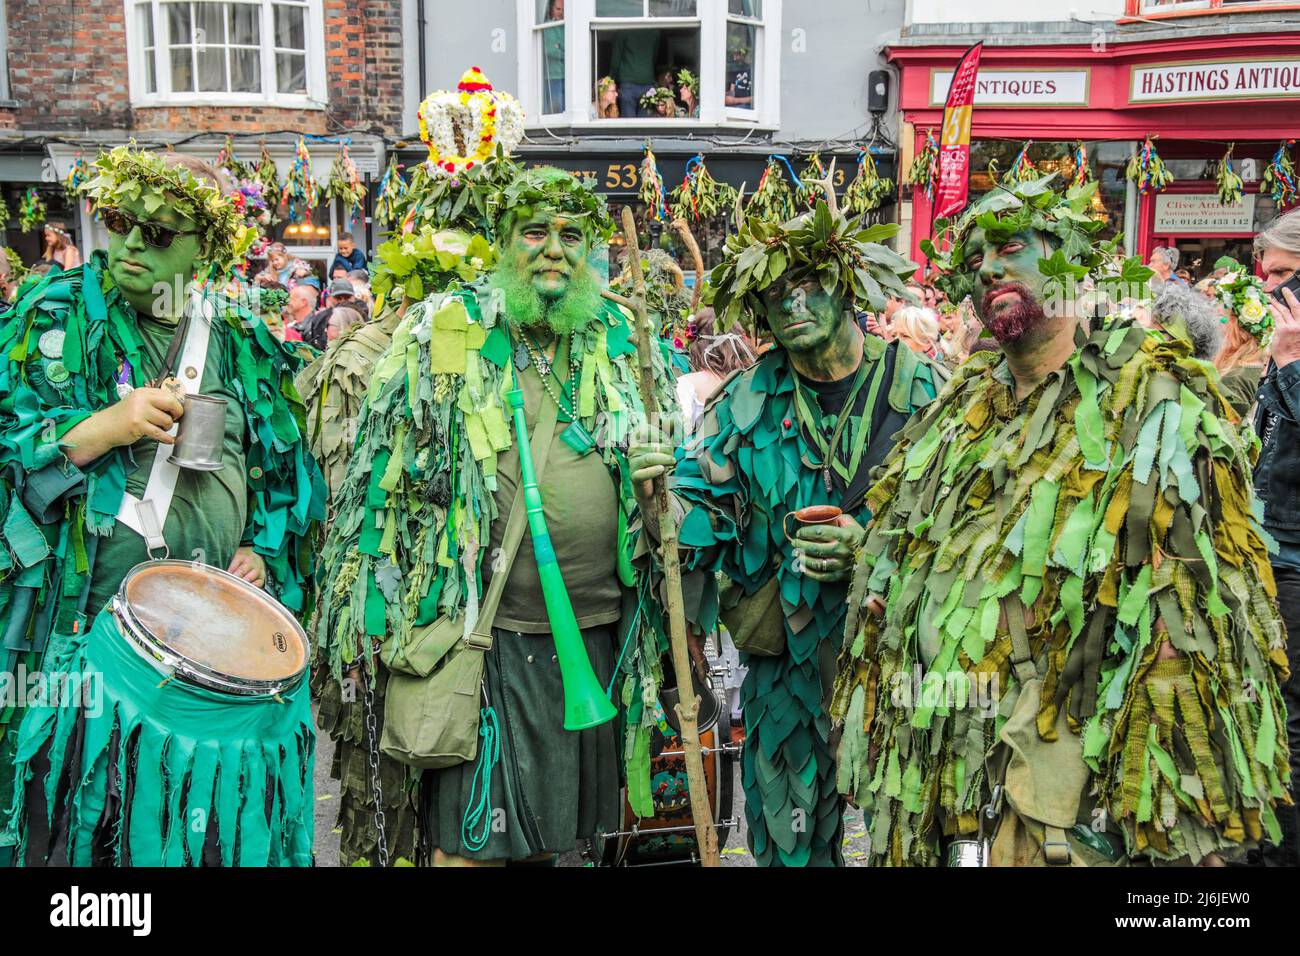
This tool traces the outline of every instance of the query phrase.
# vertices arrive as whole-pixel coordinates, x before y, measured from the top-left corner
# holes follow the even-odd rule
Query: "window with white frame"
[[[779,21],[781,0],[519,0],[520,29],[532,38],[522,46],[519,89],[530,122],[544,124],[749,124],[776,125],[779,121]]]
[[[126,0],[132,6],[130,24],[132,90],[136,101],[142,104],[195,103],[260,103],[301,107],[325,102],[322,0]]]

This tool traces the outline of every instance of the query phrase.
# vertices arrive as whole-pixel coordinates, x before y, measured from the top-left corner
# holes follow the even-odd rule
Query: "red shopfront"
[[[1249,256],[1249,239],[1278,212],[1269,196],[1259,194],[1260,177],[1282,140],[1300,135],[1300,31],[1280,34],[1191,37],[1179,40],[1110,42],[1098,51],[1087,45],[985,46],[982,57],[972,128],[972,195],[989,187],[988,159],[995,156],[1002,171],[1027,140],[1036,141],[1029,154],[1039,167],[1071,174],[1070,144],[1085,141],[1092,166],[1103,186],[1096,211],[1133,236],[1132,251],[1145,259],[1156,245],[1175,245],[1183,251],[1183,263],[1199,262],[1199,275],[1208,272],[1218,254]],[[965,46],[892,46],[887,55],[901,70],[901,105],[905,121],[913,125],[916,152],[922,148],[928,129],[939,130],[948,80]],[[1138,196],[1122,176],[1129,154],[1148,135],[1158,135],[1157,150],[1177,179],[1163,193]],[[1242,201],[1226,208],[1218,203],[1213,167],[1232,142],[1237,170],[1247,180]],[[911,255],[924,263],[918,242],[930,235],[931,207],[922,190],[913,190]]]

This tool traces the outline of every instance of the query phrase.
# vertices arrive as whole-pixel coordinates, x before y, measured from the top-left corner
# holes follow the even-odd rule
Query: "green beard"
[[[505,267],[495,270],[489,282],[490,293],[499,293],[503,298],[505,313],[512,324],[529,327],[545,326],[558,334],[565,334],[578,330],[593,320],[601,308],[601,287],[594,270],[585,264],[575,271],[565,292],[559,299],[550,300],[543,298],[533,287],[530,276]]]

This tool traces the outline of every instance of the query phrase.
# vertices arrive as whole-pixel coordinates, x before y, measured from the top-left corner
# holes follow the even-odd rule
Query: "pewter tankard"
[[[225,436],[226,399],[202,394],[191,394],[184,397],[184,414],[179,420],[174,449],[168,461],[184,469],[206,472],[218,471],[222,466],[223,445]]]

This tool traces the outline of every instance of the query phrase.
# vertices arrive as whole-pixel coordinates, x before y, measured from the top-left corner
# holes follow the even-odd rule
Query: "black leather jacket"
[[[1283,541],[1300,542],[1300,362],[1294,362],[1279,369],[1271,363],[1259,390],[1255,426],[1263,444],[1254,473],[1255,492],[1264,502],[1264,525],[1269,532]]]

